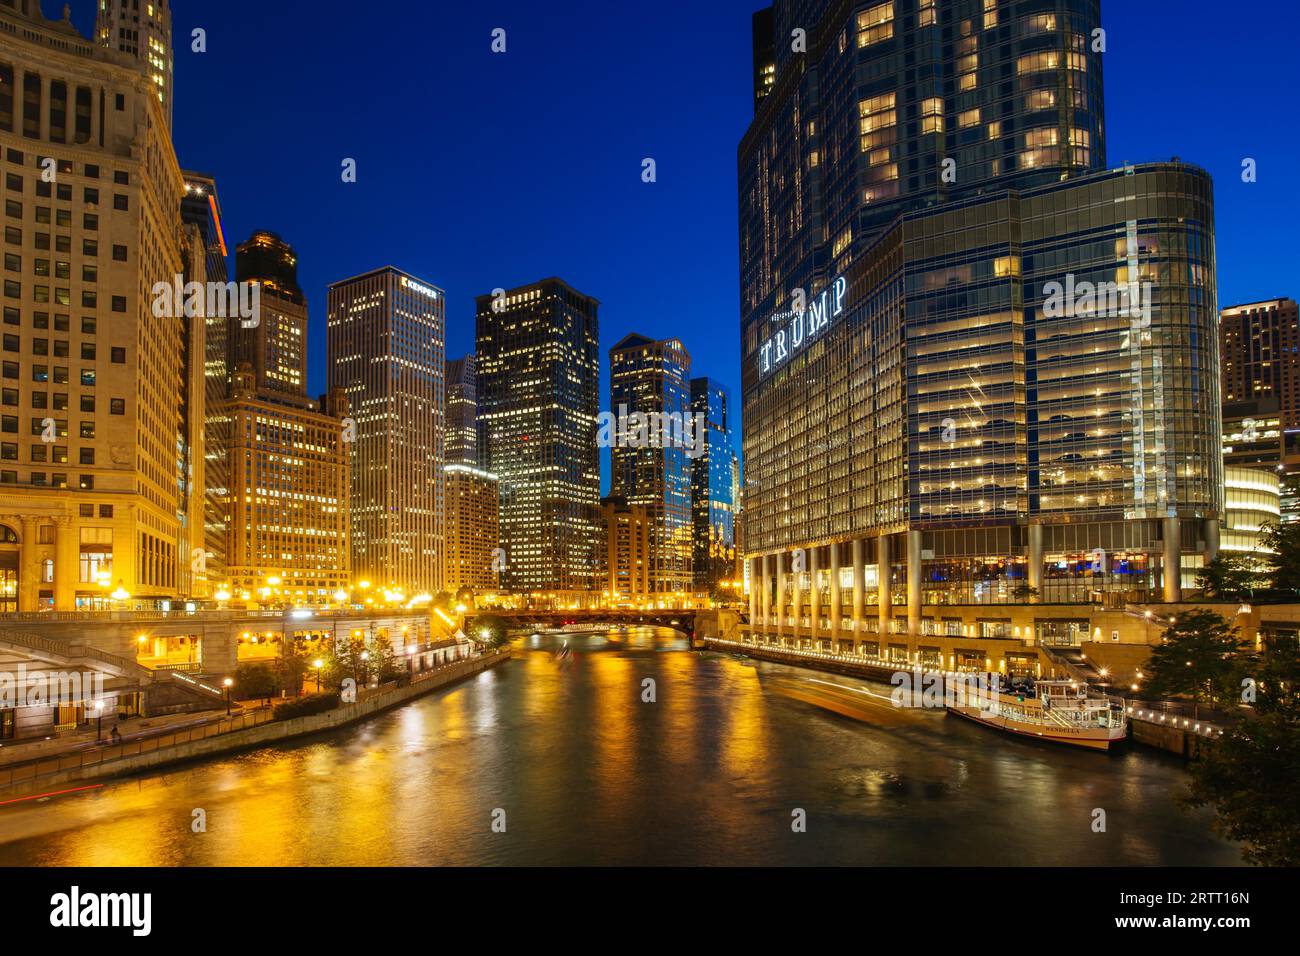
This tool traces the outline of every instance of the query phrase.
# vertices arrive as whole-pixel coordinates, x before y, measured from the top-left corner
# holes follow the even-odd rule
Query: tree
[[[391,642],[386,633],[380,632],[374,640],[370,655],[370,673],[378,679],[381,683],[398,679],[405,675],[406,671],[398,665]]]
[[[1214,829],[1224,837],[1243,843],[1243,857],[1250,863],[1269,866],[1300,866],[1300,802],[1295,799],[1295,783],[1300,777],[1300,644],[1294,634],[1269,639],[1261,656],[1252,659],[1246,670],[1255,669],[1257,677],[1247,682],[1247,689],[1255,691],[1258,718],[1240,721],[1203,749],[1190,766],[1191,785],[1182,802],[1191,807],[1209,806],[1215,812]]]
[[[1253,556],[1235,552],[1222,552],[1202,568],[1196,576],[1196,586],[1201,589],[1206,598],[1227,601],[1242,601],[1253,597],[1255,588],[1263,584],[1259,561]]]
[[[283,645],[280,658],[276,660],[275,667],[277,678],[281,686],[292,696],[297,696],[301,691],[303,680],[308,667],[305,643],[300,639],[288,641]]]
[[[486,614],[475,618],[471,626],[467,627],[467,636],[474,640],[491,647],[500,647],[509,642],[508,626],[505,620],[496,615]]]
[[[234,693],[241,699],[268,699],[279,695],[283,685],[275,667],[271,665],[245,663],[237,665],[234,676]]]
[[[1300,522],[1282,523],[1266,524],[1261,530],[1261,545],[1268,552],[1266,573],[1271,587],[1289,595],[1300,594]]]
[[[1165,630],[1162,643],[1153,648],[1148,665],[1149,676],[1146,687],[1153,695],[1189,695],[1196,703],[1225,704],[1236,701],[1238,657],[1245,647],[1236,629],[1218,614],[1203,609],[1179,614]]]

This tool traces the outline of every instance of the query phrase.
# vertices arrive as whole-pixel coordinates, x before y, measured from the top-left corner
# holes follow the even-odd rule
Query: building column
[[[40,77],[39,131],[41,140],[48,142],[50,138],[51,126],[50,122],[52,79],[49,75],[43,73]],[[75,119],[75,102],[67,104],[65,115],[65,138],[67,124]],[[15,83],[17,89],[15,95],[15,107],[19,98],[24,93],[24,84],[20,81]],[[27,105],[25,101],[23,110],[25,115]]]
[[[777,631],[778,637],[784,636],[786,627],[785,606],[785,572],[784,567],[785,557],[783,552],[779,552],[775,555],[776,565],[776,599]]]
[[[878,627],[881,657],[884,655],[884,635],[888,634],[892,613],[892,597],[890,583],[892,561],[889,535],[882,534],[877,539],[878,612]]]
[[[855,648],[862,639],[865,617],[864,613],[865,593],[864,566],[864,540],[856,537],[851,543],[851,558],[853,571],[852,578],[852,618],[854,634]]]
[[[772,625],[772,597],[773,593],[772,576],[772,555],[765,555],[760,559],[762,571],[760,596],[763,609],[763,614],[765,633],[769,631]]]
[[[56,528],[55,543],[55,610],[68,611],[75,609],[75,597],[78,572],[78,543],[74,536],[76,530],[71,516],[59,516],[54,519]]]
[[[817,638],[820,628],[821,613],[820,562],[820,546],[810,549],[810,624],[813,637]]]
[[[1169,603],[1181,602],[1181,540],[1179,520],[1175,517],[1165,517],[1163,521],[1164,552],[1163,557],[1163,584],[1164,602]]]
[[[1216,518],[1209,518],[1204,521],[1203,533],[1205,546],[1204,557],[1204,562],[1208,564],[1217,558],[1220,548],[1220,520]]]
[[[805,549],[799,549],[792,553],[792,561],[790,585],[791,589],[791,610],[793,633],[797,644],[799,637],[798,630],[801,622],[802,610],[801,576],[807,568],[807,553]],[[797,570],[793,558],[796,552],[802,557],[803,570]]]
[[[23,612],[30,612],[38,610],[40,579],[39,538],[39,520],[33,516],[22,516],[21,521],[21,540],[18,574],[18,611]]]
[[[907,592],[908,632],[913,635],[920,634],[922,603],[922,536],[919,530],[908,530],[907,535]]]
[[[1028,569],[1028,586],[1041,594],[1043,579],[1043,530],[1041,525],[1036,523],[1028,526],[1028,553],[1027,557]]]
[[[842,545],[837,542],[829,545],[830,551],[831,597],[830,621],[831,631],[834,639],[839,640],[842,619],[842,597],[840,581],[841,563],[840,553]]]
[[[749,604],[749,617],[751,629],[751,633],[757,625],[758,593],[758,580],[757,567],[760,559],[751,556],[748,561],[750,583]]]

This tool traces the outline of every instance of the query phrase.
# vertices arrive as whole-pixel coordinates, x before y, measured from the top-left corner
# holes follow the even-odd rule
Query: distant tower
[[[169,132],[172,126],[173,108],[173,72],[172,19],[168,0],[100,0],[95,29],[95,37],[100,46],[111,48],[130,55],[138,61],[141,70],[154,85],[165,115]]]
[[[234,369],[247,362],[255,370],[257,387],[299,396],[306,396],[306,344],[308,313],[306,301],[297,279],[297,256],[293,248],[274,233],[259,229],[236,248],[236,277],[239,282],[255,282],[261,285],[261,309],[255,325],[247,325],[241,321],[231,322],[229,368]]]

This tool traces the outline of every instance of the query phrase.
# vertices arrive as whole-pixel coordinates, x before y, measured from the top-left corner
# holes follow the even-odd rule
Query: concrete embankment
[[[176,763],[268,745],[349,725],[474,675],[511,659],[509,649],[452,664],[425,674],[407,686],[375,692],[354,704],[346,704],[325,713],[279,721],[263,719],[255,725],[213,734],[211,727],[185,730],[136,741],[129,745],[50,757],[27,764],[0,769],[0,796],[13,796],[72,787],[83,781],[111,777]]]

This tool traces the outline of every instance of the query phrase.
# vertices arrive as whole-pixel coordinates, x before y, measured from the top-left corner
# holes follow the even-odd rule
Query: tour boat
[[[1126,717],[1122,702],[1094,692],[1078,681],[1037,681],[1029,691],[997,690],[958,699],[946,707],[948,711],[998,730],[1027,737],[1104,751],[1127,737]]]

